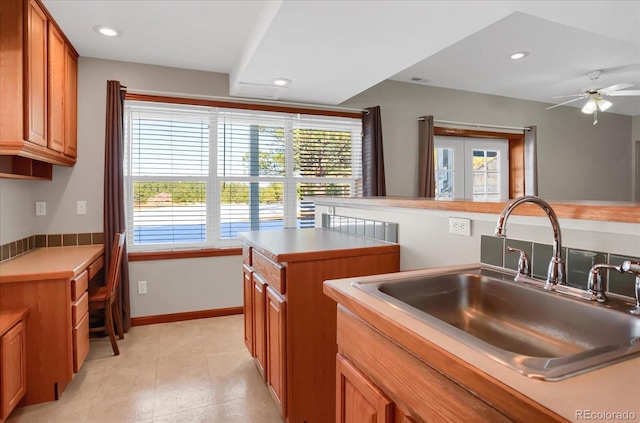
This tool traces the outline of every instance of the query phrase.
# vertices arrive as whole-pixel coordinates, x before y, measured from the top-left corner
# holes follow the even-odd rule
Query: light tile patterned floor
[[[122,354],[114,357],[108,338],[92,340],[88,358],[80,371],[66,389],[60,400],[16,409],[6,423],[46,422],[57,423],[93,422],[196,423],[212,422],[219,423],[282,423],[277,410],[243,343],[243,315],[238,315],[155,325],[133,327],[118,344]]]

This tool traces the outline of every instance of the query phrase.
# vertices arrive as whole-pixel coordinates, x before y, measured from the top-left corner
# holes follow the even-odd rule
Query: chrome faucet
[[[640,314],[640,263],[627,260],[626,259],[621,266],[622,271],[635,275],[635,292],[636,304],[635,308],[631,310],[632,314]]]
[[[600,271],[606,269],[610,269],[615,270],[621,273],[625,273],[620,266],[618,266],[607,264],[596,264],[592,266],[589,272],[588,278],[587,291],[592,294],[591,299],[592,301],[596,301],[602,303],[607,303],[608,299],[605,293],[605,289],[602,276]]]
[[[522,204],[527,203],[532,203],[538,205],[544,210],[550,221],[553,231],[553,255],[549,264],[546,283],[544,289],[555,289],[556,284],[564,285],[564,263],[561,257],[561,233],[557,216],[551,207],[547,202],[536,196],[522,196],[509,203],[503,210],[499,216],[495,232],[495,236],[506,237],[506,224],[509,217],[513,210]]]

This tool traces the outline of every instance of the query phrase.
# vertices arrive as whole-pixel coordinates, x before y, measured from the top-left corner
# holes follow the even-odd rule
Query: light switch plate
[[[45,216],[46,214],[46,202],[36,202],[36,216]]]
[[[138,294],[141,295],[147,294],[147,281],[138,281]]]
[[[77,215],[86,215],[87,210],[86,209],[86,201],[77,201]]]

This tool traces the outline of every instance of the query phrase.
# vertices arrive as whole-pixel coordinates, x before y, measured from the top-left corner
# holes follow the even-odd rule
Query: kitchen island
[[[330,230],[318,229],[292,229],[240,233],[239,237],[244,243],[243,251],[245,330],[245,343],[268,387],[270,393],[280,410],[282,417],[291,423],[333,422],[335,405],[336,303],[322,293],[322,282],[327,279],[394,272],[399,271],[399,245]]]

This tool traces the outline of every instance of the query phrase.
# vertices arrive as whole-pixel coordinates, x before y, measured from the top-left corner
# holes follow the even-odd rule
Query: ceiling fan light
[[[604,99],[598,99],[597,102],[598,109],[602,112],[603,112],[612,106],[612,103]]]
[[[590,99],[583,107],[581,111],[583,112],[581,113],[589,114],[593,113],[597,108],[597,105],[595,100],[594,99]]]

